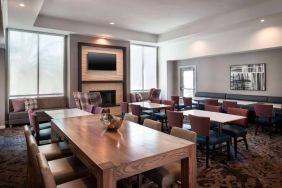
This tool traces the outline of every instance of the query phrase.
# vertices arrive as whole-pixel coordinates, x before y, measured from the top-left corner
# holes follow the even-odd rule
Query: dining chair
[[[247,151],[248,149],[247,137],[246,139],[247,132],[246,128],[248,125],[248,115],[249,111],[246,109],[237,108],[233,108],[229,107],[227,113],[229,114],[241,116],[247,117],[244,119],[238,120],[228,123],[230,124],[225,124],[222,128],[222,132],[230,136],[234,141],[234,150],[235,156],[237,159],[237,143],[241,141],[244,141],[246,149]],[[240,140],[237,139],[241,137],[243,138]]]
[[[53,174],[45,157],[42,153],[38,153],[36,156],[36,158],[38,162],[38,166],[40,174],[41,175],[37,178],[41,179],[42,185],[39,187],[48,188],[75,188],[89,188],[91,187],[96,188],[97,186],[97,182],[96,178],[90,175],[86,177],[81,178],[66,182],[57,186],[57,184]]]
[[[205,105],[205,111],[218,112],[222,111],[221,110],[221,107],[220,106],[210,105]]]
[[[35,137],[37,144],[40,145],[40,141],[49,141],[51,138],[51,128],[44,128],[40,129],[40,125],[38,119],[38,118],[35,112],[33,112],[29,111],[29,118],[30,124],[32,127],[32,131]]]
[[[262,129],[266,126],[270,127],[269,128],[269,135],[271,136],[272,131],[273,127],[273,105],[261,104],[254,104],[254,108],[256,117],[255,122],[256,122],[256,126],[255,135],[257,135],[257,132],[260,125],[262,128]]]
[[[31,109],[29,109],[28,112],[29,122],[31,127],[33,128],[34,127],[33,123],[33,120],[31,116],[34,112],[35,115],[37,113]],[[41,123],[39,124],[39,128],[40,130],[47,129],[51,128],[51,123],[49,122],[45,123]]]
[[[104,109],[104,108],[97,106],[96,106],[94,110],[94,114],[101,114],[105,112]]]
[[[155,98],[151,99],[151,102],[154,103],[160,104],[161,102],[161,100],[157,98]]]
[[[192,109],[193,107],[192,97],[183,97],[184,108],[187,109]]]
[[[158,131],[162,131],[162,126],[160,122],[159,121],[155,121],[150,119],[145,119],[143,123],[143,126],[153,129]]]
[[[218,100],[216,99],[206,99],[205,101],[205,105],[208,105],[219,106]]]
[[[175,102],[172,100],[165,100],[163,101],[165,105],[167,105],[171,106],[165,109],[163,110],[165,111],[154,113],[153,116],[155,117],[159,120],[160,120],[163,126],[164,122],[167,127],[167,117],[166,112],[167,110],[174,111],[175,109]]]
[[[138,118],[138,123],[141,124],[143,123],[144,119],[149,118],[147,119],[152,119],[152,116],[148,114],[144,114],[142,111],[142,107],[139,105],[131,104],[131,110],[132,114],[137,116]]]
[[[184,117],[182,112],[170,111],[169,110],[166,112],[167,114],[168,125],[170,129],[173,127],[177,127],[189,130],[191,130],[191,125],[187,124],[184,124],[183,121]]]
[[[77,158],[73,156],[69,156],[71,157],[67,157],[49,161],[48,164],[53,175],[56,183],[57,185],[60,184],[76,179],[87,176],[89,173],[88,169],[84,166],[82,162]],[[40,172],[39,164],[36,156],[40,151],[36,143],[35,139],[32,136],[28,138],[28,144],[27,142],[28,151],[30,151],[31,165],[29,176],[30,179],[29,182],[32,182],[33,187],[41,187],[42,183],[40,177],[39,179],[41,173]]]
[[[210,118],[206,117],[202,117],[196,116],[189,114],[189,118],[191,125],[192,131],[196,132],[197,134],[197,143],[200,145],[205,145],[206,147],[206,168],[210,167],[209,166],[209,162],[210,146],[213,146],[213,150],[215,149],[221,148],[222,148],[221,144],[226,142],[227,152],[228,159],[230,159],[230,136],[225,134],[225,133],[218,134],[218,132],[211,130],[210,129]],[[220,147],[216,148],[216,145],[220,145],[218,146]]]
[[[180,108],[179,100],[179,96],[173,95],[175,96],[171,96],[171,100],[174,101],[175,104],[175,108],[178,110],[180,110],[181,106]],[[182,106],[184,107],[183,104]]]
[[[85,106],[84,110],[90,113],[94,113],[95,107],[94,105],[89,104],[85,104]]]
[[[148,178],[158,185],[158,187],[166,188],[173,187],[173,185],[177,184],[178,180],[182,179],[181,178],[181,165],[180,160],[176,162],[170,163],[164,166],[153,169],[149,171],[144,172],[143,175],[147,178]],[[187,130],[177,127],[173,127],[171,130],[170,135],[183,139],[187,140],[191,142],[196,143],[197,135],[195,132]]]
[[[129,107],[128,102],[121,102],[120,105],[121,115],[123,118],[125,114],[128,113],[129,113]]]
[[[237,101],[228,101],[224,100],[222,104],[223,108],[223,110],[224,112],[228,112],[228,108],[230,107],[233,108],[237,108]]]
[[[65,142],[52,142],[54,143],[38,146],[40,152],[42,152],[45,156],[48,161],[49,161],[65,157],[73,155],[70,149],[68,144]],[[24,127],[24,133],[27,145],[29,145],[29,137],[33,137],[29,128],[26,124]],[[28,156],[29,161],[31,159],[29,151],[28,152]]]
[[[139,120],[138,116],[132,114],[126,113],[124,114],[124,118],[122,119],[136,123],[140,122],[139,121]]]

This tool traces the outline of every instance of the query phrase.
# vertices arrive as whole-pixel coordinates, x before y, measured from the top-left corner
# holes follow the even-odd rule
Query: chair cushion
[[[226,99],[242,100],[253,101],[263,102],[267,102],[267,96],[261,96],[251,95],[247,95],[231,94],[226,94]]]
[[[272,103],[278,103],[282,104],[282,97],[268,97],[268,98],[267,102]]]
[[[159,119],[165,119],[167,117],[165,112],[156,112],[158,113],[154,113],[153,116]]]
[[[22,99],[11,99],[12,106],[13,110],[13,112],[20,112],[25,111],[25,105],[24,101],[26,100]]]
[[[268,118],[258,117],[255,119],[255,123],[259,124],[260,125],[269,125],[271,123]]]
[[[195,95],[197,97],[201,97],[216,98],[225,99],[225,95],[227,94],[223,93],[220,93],[206,92],[196,92]]]
[[[24,103],[25,105],[25,111],[28,111],[30,109],[34,110],[32,109],[38,109],[37,99],[33,98],[29,98],[31,99],[25,99]]]
[[[75,180],[62,184],[58,185],[57,188],[96,188],[97,186],[97,182],[96,178],[91,176],[87,176],[87,177]]]
[[[144,176],[150,179],[156,183],[160,187],[169,187],[175,183],[181,176],[181,166],[179,162],[175,162],[164,166],[160,167],[154,169],[143,173]]]
[[[80,160],[73,156],[71,157],[63,158],[51,161],[48,162],[50,169],[53,175],[56,182],[56,184],[61,184],[76,179],[87,176],[88,174],[88,170],[83,164]]]
[[[40,130],[39,135],[39,140],[50,140],[51,138],[51,128],[47,128],[49,129],[44,129]]]
[[[222,143],[230,140],[230,136],[225,134],[226,133],[223,133],[219,134],[218,132],[211,130],[209,136],[209,145],[213,145]],[[206,139],[205,136],[199,135],[197,137],[197,143],[203,145],[207,144],[206,143]]]
[[[41,130],[51,128],[51,123],[43,123],[39,124],[39,129]]]
[[[55,143],[39,146],[40,153],[41,151],[45,156],[47,160],[48,161],[49,161],[65,157],[72,155],[72,153],[67,143],[65,142],[57,142],[59,143]]]
[[[142,113],[151,115],[152,113],[153,115],[153,110],[143,110]]]
[[[222,127],[222,132],[233,137],[241,137],[246,135],[247,134],[247,130],[246,129],[239,126],[233,125],[224,125],[223,129]]]

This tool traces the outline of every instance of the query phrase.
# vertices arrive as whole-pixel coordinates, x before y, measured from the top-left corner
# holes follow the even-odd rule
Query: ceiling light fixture
[[[20,7],[24,7],[26,5],[24,3],[20,3],[19,5]]]
[[[262,23],[266,20],[263,19],[261,19],[260,22]]]
[[[115,23],[113,22],[108,23],[111,25],[115,25]]]

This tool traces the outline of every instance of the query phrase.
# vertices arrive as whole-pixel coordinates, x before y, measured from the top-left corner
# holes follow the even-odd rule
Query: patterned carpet
[[[278,188],[282,187],[282,135],[276,134],[270,139],[267,133],[258,132],[260,134],[254,137],[254,130],[250,127],[248,137],[249,147],[249,151],[246,151],[243,142],[239,143],[238,147],[238,159],[233,159],[229,161],[226,161],[226,156],[213,155],[209,169],[205,169],[205,159],[202,153],[198,151],[198,187],[212,187],[229,188],[242,187],[258,188],[262,187],[269,188]],[[26,183],[26,161],[27,159],[25,141],[22,129],[17,128],[15,129],[6,129],[0,130],[0,187],[15,188],[25,187]],[[232,153],[233,155],[233,149],[231,146]]]

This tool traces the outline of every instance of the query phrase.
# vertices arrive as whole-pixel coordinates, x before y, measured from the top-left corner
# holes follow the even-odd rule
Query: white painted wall
[[[159,54],[159,86],[162,90],[162,97],[167,98],[167,62],[173,60],[183,60],[187,59],[200,57],[217,55],[224,54],[230,54],[239,52],[243,52],[273,48],[282,47],[282,21],[280,17],[279,20],[275,19],[271,20],[267,20],[263,24],[258,21],[254,22],[246,23],[237,28],[227,29],[223,31],[219,32],[209,33],[203,33],[196,36],[185,37],[173,40],[168,42],[160,43]]]

